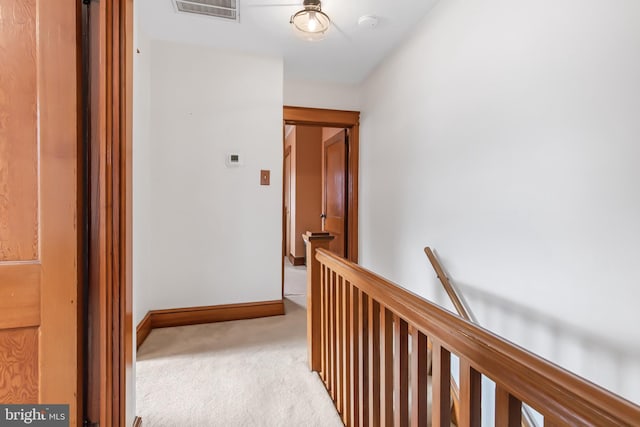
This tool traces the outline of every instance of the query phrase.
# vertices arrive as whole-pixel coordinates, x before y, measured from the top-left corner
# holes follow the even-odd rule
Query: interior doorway
[[[346,237],[347,232],[346,209],[347,180],[346,159],[348,142],[346,129],[304,125],[285,125],[284,154],[284,195],[284,217],[283,221],[285,278],[284,283],[284,297],[304,296],[306,288],[306,248],[301,235],[308,231],[328,231],[336,236],[331,250],[341,257],[346,257]]]
[[[359,151],[359,112],[291,107],[284,107],[283,178],[283,282],[282,291],[283,297],[306,291],[305,266],[305,250],[301,235],[307,231],[327,231],[337,236],[330,250],[352,261],[357,262],[358,155]]]

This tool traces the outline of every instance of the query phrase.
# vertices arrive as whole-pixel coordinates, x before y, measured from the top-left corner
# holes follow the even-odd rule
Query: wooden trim
[[[90,184],[89,205],[89,275],[88,306],[87,391],[86,418],[95,423],[116,427],[131,425],[135,415],[127,411],[133,409],[134,383],[133,368],[132,279],[132,152],[133,0],[93,1],[83,6],[87,17],[86,28],[89,39],[88,63],[85,70],[88,75],[89,178]]]
[[[354,124],[348,132],[348,173],[347,206],[347,228],[348,232],[347,239],[347,259],[355,263],[358,262],[358,222],[359,214],[358,215],[359,200],[359,120],[358,123]]]
[[[359,184],[358,180],[359,174],[359,127],[360,113],[356,111],[333,110],[301,107],[283,106],[283,124],[346,128],[347,129],[349,149],[347,161],[348,165],[347,218],[347,234],[346,238],[347,250],[347,259],[353,262],[358,263],[358,210]]]
[[[150,333],[152,329],[170,327],[222,322],[236,320],[242,320],[274,316],[284,315],[285,313],[283,300],[269,301],[238,304],[192,307],[149,311],[137,327],[137,346],[140,347]]]
[[[136,348],[139,349],[142,344],[146,339],[150,333],[152,329],[152,312],[148,312],[145,316],[140,322],[137,326],[136,331]]]
[[[356,111],[334,110],[302,107],[284,106],[284,120],[285,124],[294,125],[308,125],[328,127],[351,127],[359,123],[359,119],[360,113]]]
[[[300,266],[305,265],[305,257],[296,257],[291,254],[288,254],[288,259],[291,264],[295,266]]]
[[[132,427],[142,427],[142,418],[138,416],[136,416],[132,425]]]

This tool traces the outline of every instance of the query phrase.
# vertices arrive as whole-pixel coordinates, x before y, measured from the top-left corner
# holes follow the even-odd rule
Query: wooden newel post
[[[320,306],[321,266],[319,261],[315,257],[316,249],[322,248],[329,249],[329,244],[335,237],[326,232],[308,232],[302,236],[306,246],[307,284],[307,335],[309,366],[312,371],[320,372],[321,368],[321,312]]]

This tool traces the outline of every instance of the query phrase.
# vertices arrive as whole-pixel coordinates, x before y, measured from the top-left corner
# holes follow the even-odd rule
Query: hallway
[[[176,427],[184,425],[207,427],[212,426],[341,426],[342,424],[322,383],[315,373],[310,372],[307,363],[305,293],[305,268],[285,265],[286,315],[267,318],[161,329],[154,330],[138,351],[136,368],[137,386],[137,411],[146,426],[157,427]]]
[[[284,294],[285,298],[291,299],[301,306],[306,307],[306,288],[307,284],[306,269],[306,265],[298,266],[292,265],[286,257],[284,260],[284,273],[285,277],[284,286]]]

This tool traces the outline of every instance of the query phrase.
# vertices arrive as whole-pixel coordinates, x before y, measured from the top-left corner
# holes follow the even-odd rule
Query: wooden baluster
[[[343,414],[342,377],[342,358],[343,354],[342,343],[342,296],[341,286],[342,280],[341,276],[336,276],[335,283],[335,298],[336,302],[335,309],[336,322],[335,326],[336,332],[335,340],[336,352],[336,359],[335,366],[336,370],[335,393],[336,397],[335,401],[337,410],[339,414]]]
[[[394,353],[394,425],[400,427],[408,426],[409,422],[408,393],[409,388],[408,379],[408,323],[394,314],[394,344],[395,348]]]
[[[412,342],[411,367],[411,378],[412,382],[411,387],[412,398],[411,411],[411,426],[426,426],[428,422],[428,399],[427,395],[428,389],[428,357],[427,359],[428,350],[427,337],[412,326],[410,331]]]
[[[328,249],[330,243],[335,237],[325,233],[321,234],[316,234],[308,232],[302,236],[306,244],[307,276],[307,339],[309,366],[312,371],[321,371],[321,324],[320,289],[321,285],[320,276],[321,266],[315,255],[317,249],[321,248]]]
[[[441,346],[439,342],[433,340],[432,351],[432,426],[450,427],[451,421],[451,383],[450,352]]]
[[[336,313],[335,306],[336,302],[335,287],[335,273],[331,271],[329,286],[329,327],[329,370],[329,380],[330,386],[329,390],[333,401],[336,402],[336,356]]]
[[[388,427],[393,427],[393,367],[393,315],[391,311],[383,307],[380,314],[381,343],[380,346],[380,363],[382,371],[380,380],[381,398],[381,425]]]
[[[380,304],[372,298],[369,298],[368,315],[369,365],[369,384],[370,388],[369,401],[369,425],[375,427],[380,426]]]
[[[325,384],[326,387],[327,383],[327,366],[326,362],[327,348],[327,295],[327,287],[326,283],[327,267],[323,265],[321,266],[320,291],[320,299],[321,303],[320,307],[321,347],[320,345],[321,361],[321,368],[320,372],[321,378]]]
[[[460,420],[459,424],[463,426],[480,427],[481,423],[481,385],[482,381],[480,373],[474,369],[466,359],[460,357]]]
[[[360,291],[359,318],[359,337],[360,339],[359,346],[361,354],[359,362],[359,410],[360,426],[369,427],[369,394],[368,367],[369,361],[368,350],[368,297],[364,292]]]
[[[521,427],[522,419],[522,405],[521,401],[512,395],[504,388],[500,385],[496,383],[495,418],[495,427]]]
[[[350,334],[351,358],[350,362],[351,384],[351,409],[350,426],[359,426],[359,416],[360,404],[359,381],[360,357],[359,344],[360,338],[359,315],[359,290],[351,284],[350,289]]]
[[[325,332],[325,341],[324,345],[325,361],[325,384],[328,391],[330,388],[330,322],[329,318],[330,312],[330,286],[331,270],[327,267],[325,270],[325,279],[324,283],[325,295],[325,312],[324,310],[325,318],[324,324]]]
[[[343,311],[343,319],[342,326],[343,330],[342,337],[344,350],[342,363],[343,367],[343,391],[342,393],[344,401],[342,421],[347,426],[350,418],[352,397],[350,392],[351,388],[351,372],[350,365],[351,359],[350,316],[350,284],[345,280],[342,287],[343,301],[342,309]]]

